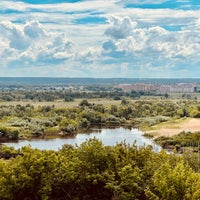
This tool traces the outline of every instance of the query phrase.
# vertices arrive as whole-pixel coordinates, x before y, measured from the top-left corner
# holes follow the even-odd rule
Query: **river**
[[[17,142],[13,142],[3,143],[6,145],[18,149],[24,146],[30,145],[32,148],[36,148],[42,150],[59,150],[64,144],[79,145],[88,139],[92,138],[96,138],[102,141],[103,145],[107,145],[112,146],[116,144],[125,141],[126,143],[133,144],[135,141],[137,146],[146,146],[150,145],[152,146],[154,151],[159,152],[161,149],[161,147],[155,144],[152,139],[147,138],[143,136],[143,132],[137,129],[127,129],[120,127],[122,128],[109,129],[105,128],[101,129],[92,129],[91,133],[89,134],[84,133],[78,134],[75,136],[71,138],[66,138],[44,139],[33,139],[29,141],[30,140],[21,140]]]

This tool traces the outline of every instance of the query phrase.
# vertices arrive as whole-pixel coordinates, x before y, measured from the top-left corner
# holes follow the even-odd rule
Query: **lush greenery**
[[[23,199],[35,200],[42,199],[59,200],[57,199],[90,200],[98,199],[113,200],[132,200],[136,199],[141,200],[157,200],[161,199],[168,200],[198,200],[200,197],[200,175],[194,164],[198,162],[198,160],[187,159],[187,156],[182,157],[171,154],[167,154],[163,151],[159,153],[155,153],[149,148],[138,148],[134,145],[130,146],[123,143],[113,146],[103,146],[100,141],[94,139],[86,142],[78,146],[72,146],[68,145],[64,146],[57,152],[48,150],[42,151],[25,147],[20,150],[16,150],[5,147],[1,147],[1,153],[15,155],[19,154],[16,158],[12,158],[8,160],[0,159],[0,199],[4,200]]]
[[[166,97],[166,94],[158,94],[154,92],[141,92],[139,91],[125,92],[119,89],[113,90],[113,88],[109,87],[108,88],[104,87],[96,86],[89,86],[84,89],[85,90],[80,90],[79,88],[71,89],[66,89],[61,87],[61,89],[47,88],[49,89],[43,88],[34,89],[28,90],[26,89],[22,90],[18,89],[18,90],[4,90],[0,92],[0,101],[5,101],[9,102],[16,101],[30,101],[28,100],[42,102],[42,101],[53,102],[51,101],[61,100],[67,102],[75,100],[73,99],[81,98],[85,98],[89,99],[94,98],[111,98],[115,100],[120,100],[124,98],[124,97],[128,98],[137,99],[143,96],[161,96]]]
[[[175,150],[183,152],[184,149],[187,149],[187,147],[193,147],[192,150],[195,151],[200,151],[200,132],[193,132],[195,133],[187,132],[184,131],[179,134],[171,137],[166,137],[164,136],[156,138],[155,141],[163,147],[163,148],[168,149],[177,149]]]
[[[59,199],[80,200],[89,199],[122,200],[157,200],[161,199],[166,200],[198,200],[200,197],[200,168],[199,151],[196,147],[196,153],[189,149],[180,156],[173,154],[168,154],[163,151],[159,153],[154,153],[150,147],[144,148],[140,148],[122,143],[112,147],[108,146],[103,146],[101,142],[95,139],[86,142],[79,146],[73,146],[69,145],[63,146],[58,152],[48,150],[42,151],[25,147],[20,150],[16,150],[2,146],[0,152],[0,186],[0,199],[5,200],[31,199],[36,200],[55,200]],[[169,100],[155,101],[147,101],[143,100],[130,102],[130,100],[123,99],[119,106],[114,105],[106,106],[99,104],[93,104],[86,100],[81,101],[77,107],[69,108],[57,108],[54,106],[41,106],[35,107],[30,104],[25,106],[19,105],[1,106],[0,113],[0,132],[1,138],[12,139],[50,135],[58,135],[63,136],[76,133],[79,129],[87,129],[91,126],[95,125],[114,126],[120,125],[135,126],[150,126],[168,120],[190,116],[197,117],[192,114],[199,112],[198,101],[180,101],[178,102]],[[164,147],[168,145],[174,145],[173,148],[179,152],[182,146],[188,146],[195,141],[198,148],[199,133],[182,133],[174,138],[160,138],[156,140]]]
[[[35,107],[30,104],[24,106],[19,104],[17,105],[0,105],[0,139],[11,139],[26,138],[52,136],[63,136],[72,135],[82,130],[86,130],[92,126],[116,126],[148,127],[168,120],[190,116],[193,117],[199,117],[200,109],[198,102],[190,100],[186,101],[161,100],[157,101],[142,100],[132,101],[125,99],[121,100],[121,104],[107,106],[100,104],[94,104],[85,99],[80,102],[76,107],[68,107],[58,108],[53,105],[51,106],[39,106]]]
[[[200,186],[199,133],[188,133],[184,132],[171,138],[164,137],[156,139],[164,148],[170,147],[179,152],[183,148],[195,143],[195,149],[186,148],[181,156],[172,153],[168,154],[164,151],[157,153],[153,152],[150,146],[146,148],[141,148],[123,143],[112,146],[103,146],[101,142],[95,139],[85,142],[79,146],[64,145],[59,151],[40,150],[27,147],[17,150],[0,145],[0,199],[5,200],[77,200],[153,200],[200,200]],[[167,121],[189,117],[200,118],[200,108],[198,99],[190,95],[182,95],[181,99],[172,98],[167,94],[162,95],[139,92],[133,92],[127,93],[120,90],[113,91],[109,86],[105,87],[93,85],[85,87],[85,92],[79,88],[73,89],[40,87],[36,90],[32,88],[24,90],[21,86],[17,89],[15,85],[10,88],[2,88],[0,95],[0,100],[9,102],[16,101],[31,101],[28,105],[0,104],[0,142],[37,137],[63,137],[75,134],[82,130],[87,130],[93,126],[125,126],[146,128]],[[97,104],[91,103],[90,98],[102,98],[120,100],[118,105]],[[53,104],[58,100],[68,102],[78,98],[84,99],[74,107],[57,107]],[[33,106],[32,101],[39,102],[44,101],[52,102],[52,105],[40,106]]]

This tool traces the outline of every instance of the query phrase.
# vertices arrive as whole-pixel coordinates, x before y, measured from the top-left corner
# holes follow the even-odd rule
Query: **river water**
[[[107,146],[112,146],[116,144],[124,141],[128,144],[132,144],[135,142],[137,146],[146,146],[150,145],[152,146],[154,151],[159,152],[161,149],[161,147],[155,144],[152,139],[147,138],[143,136],[143,132],[137,129],[127,129],[120,127],[122,128],[108,129],[92,129],[90,134],[82,133],[75,136],[71,138],[66,138],[44,139],[33,139],[29,141],[30,140],[21,140],[17,142],[14,142],[4,143],[5,145],[13,147],[16,149],[18,149],[24,146],[30,145],[32,148],[36,148],[42,150],[59,150],[64,144],[79,145],[88,139],[93,138],[94,138],[98,139],[102,141],[103,145]]]

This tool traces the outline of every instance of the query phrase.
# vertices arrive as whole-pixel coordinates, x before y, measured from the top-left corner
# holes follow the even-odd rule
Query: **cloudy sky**
[[[139,78],[200,78],[200,2],[196,0],[86,0],[0,0],[0,76],[19,77],[25,76],[56,77],[116,77]]]

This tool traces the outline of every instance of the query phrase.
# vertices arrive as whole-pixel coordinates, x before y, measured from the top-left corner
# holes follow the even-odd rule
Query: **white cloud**
[[[140,5],[149,4],[159,4],[169,1],[167,0],[153,0],[155,1],[149,0],[141,0],[143,1],[139,0],[120,0],[121,3],[126,4],[142,4]]]
[[[27,8],[25,3],[21,2],[18,1],[18,2],[10,0],[1,0],[0,3],[0,10],[5,10],[3,11],[10,10],[21,11],[25,11]]]
[[[46,64],[53,62],[58,63],[62,60],[68,58],[72,52],[74,47],[73,42],[67,38],[65,33],[53,32],[49,32],[37,21],[31,21],[26,23],[23,25],[17,25],[10,22],[2,22],[0,25],[0,40],[2,44],[2,47],[0,52],[2,57],[6,58],[8,64],[10,62],[14,65],[14,63],[25,64],[29,64],[35,62],[35,63]]]
[[[192,30],[188,31],[177,31],[171,32],[159,26],[140,28],[137,27],[135,22],[127,17],[123,19],[116,18],[109,28],[105,32],[106,35],[110,36],[109,40],[102,45],[106,53],[111,57],[115,57],[117,52],[121,52],[124,57],[126,57],[131,63],[130,56],[136,59],[146,60],[153,59],[157,60],[159,59],[167,61],[166,59],[176,59],[177,61],[178,57],[188,59],[187,57],[193,55],[199,56],[199,48],[200,38],[199,31],[192,32]],[[123,30],[127,30],[124,34]],[[125,19],[126,23],[123,23]]]
[[[110,26],[105,30],[105,34],[108,38],[102,43],[101,55],[98,50],[98,56],[92,56],[93,60],[93,63],[100,63],[98,64],[108,66],[108,64],[112,66],[114,65],[122,67],[114,70],[114,68],[110,69],[114,74],[118,70],[121,75],[129,77],[134,76],[140,77],[144,76],[145,77],[151,74],[151,77],[161,77],[161,71],[163,77],[173,76],[177,76],[178,74],[183,73],[182,76],[190,76],[186,66],[193,67],[194,72],[199,63],[200,49],[200,31],[198,30],[198,26],[195,25],[196,29],[191,30],[189,26],[183,30],[177,31],[169,31],[159,26],[152,26],[141,28],[139,23],[136,23],[130,19],[118,17],[110,22]],[[123,23],[125,19],[129,23]],[[123,30],[127,30],[127,32],[123,34]],[[183,65],[187,69],[183,70]],[[198,19],[196,23],[198,24]]]
[[[105,32],[105,34],[114,38],[114,39],[118,39],[123,38],[132,34],[133,30],[137,25],[137,22],[133,21],[128,17],[123,18],[123,19],[115,17],[112,17],[109,21],[112,25],[112,26],[108,28]]]
[[[29,40],[28,39],[24,33],[23,31],[23,27],[18,26],[13,24],[10,22],[2,22],[0,25],[0,35],[3,39],[7,39],[11,48],[22,50],[27,48],[29,44]]]
[[[138,75],[144,73],[146,75],[151,72],[155,74],[164,69],[166,74],[170,74],[172,69],[178,69],[184,62],[184,65],[196,66],[199,62],[200,50],[200,10],[149,9],[131,8],[126,8],[124,4],[157,4],[165,2],[167,0],[159,0],[155,1],[147,0],[87,0],[75,3],[39,4],[28,4],[16,1],[6,0],[0,2],[0,58],[1,56],[0,65],[6,67],[24,66],[23,70],[28,74],[29,68],[36,74],[38,65],[43,70],[43,75],[51,73],[47,70],[51,70],[53,74],[60,74],[64,76],[87,76],[97,74],[97,76],[116,76],[113,74],[128,76],[132,74]],[[83,23],[90,17],[108,19],[105,24],[95,24],[95,20],[91,23]],[[80,19],[83,19],[82,24],[78,24]],[[37,66],[35,70],[33,70],[33,66]]]
[[[45,36],[46,34],[45,30],[44,29],[41,24],[37,21],[29,21],[31,22],[27,22],[24,27],[24,33],[29,37],[33,39],[41,36]]]

